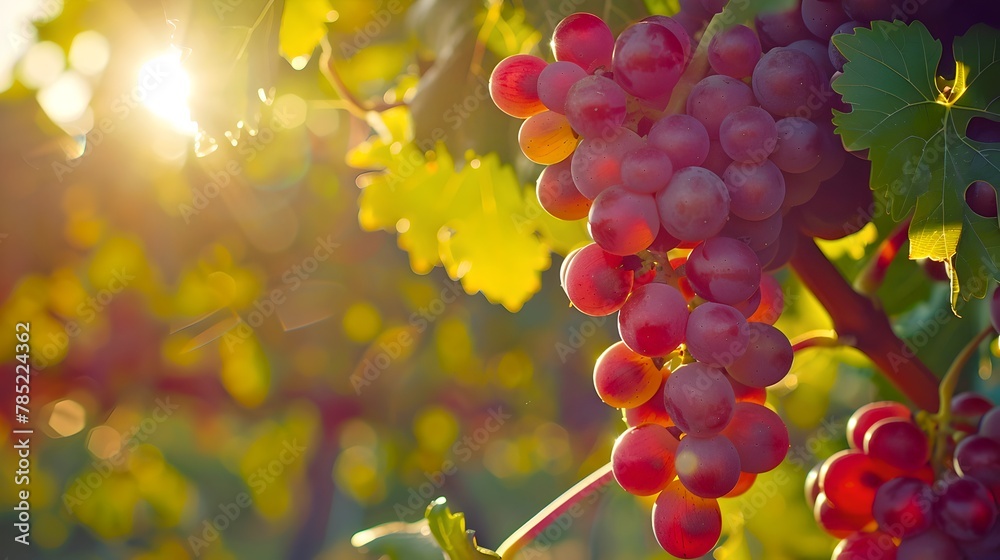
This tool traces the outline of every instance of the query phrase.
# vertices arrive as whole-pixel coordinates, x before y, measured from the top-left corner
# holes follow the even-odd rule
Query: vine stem
[[[992,325],[988,325],[983,329],[960,351],[939,384],[939,397],[940,405],[938,413],[934,417],[935,432],[934,436],[935,446],[934,464],[937,468],[943,461],[947,446],[947,439],[950,433],[948,426],[951,420],[951,401],[962,371],[983,341],[987,339],[996,332]]]
[[[325,34],[320,41],[321,51],[319,62],[319,69],[341,99],[346,105],[348,111],[359,118],[364,119],[369,112],[382,112],[394,107],[407,105],[403,102],[389,103],[382,102],[375,104],[364,102],[354,95],[343,80],[334,64],[333,55],[333,49],[328,38]]]
[[[874,295],[883,282],[887,271],[890,265],[894,260],[902,246],[908,239],[909,229],[911,218],[908,218],[898,224],[891,234],[881,243],[876,251],[856,278],[854,288],[859,292],[870,297]]]
[[[808,331],[790,341],[792,346],[793,353],[809,348],[820,347],[825,347],[829,348],[842,346],[851,342],[843,340],[836,331],[827,329]]]
[[[614,480],[610,461],[596,470],[558,497],[518,529],[496,549],[502,560],[512,560],[517,553],[531,542],[557,519],[567,512],[581,501],[600,491]]]
[[[854,290],[811,238],[800,235],[796,251],[790,262],[793,269],[803,283],[815,296],[831,316],[836,331],[842,339],[854,340],[856,348],[868,356],[890,381],[921,409],[937,412],[939,401],[937,377],[919,360],[905,342],[896,336],[885,313],[877,307],[874,301]]]

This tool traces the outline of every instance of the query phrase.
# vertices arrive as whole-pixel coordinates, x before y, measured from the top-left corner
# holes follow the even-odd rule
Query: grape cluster
[[[811,471],[806,482],[806,496],[813,506],[816,520],[829,534],[842,539],[833,555],[833,560],[867,560],[873,558],[892,560],[980,560],[1000,558],[1000,524],[997,520],[1000,501],[1000,409],[984,397],[973,393],[955,395],[951,403],[951,435],[942,465],[934,465],[929,437],[915,422],[909,410],[900,403],[888,401],[871,403],[858,409],[848,421],[847,436],[850,449],[836,453]]]

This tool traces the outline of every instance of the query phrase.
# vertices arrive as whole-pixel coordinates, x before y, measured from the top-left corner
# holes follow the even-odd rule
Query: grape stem
[[[791,340],[792,351],[797,352],[808,348],[821,347],[831,348],[846,345],[852,345],[853,341],[845,340],[838,336],[837,332],[833,330],[823,329],[806,332],[800,335]]]
[[[882,284],[888,269],[902,247],[904,243],[908,241],[908,230],[912,218],[908,218],[899,223],[890,235],[880,243],[879,247],[866,264],[855,280],[854,287],[859,293],[872,297]]]
[[[884,311],[877,307],[874,301],[854,290],[811,238],[800,236],[796,251],[790,262],[793,269],[803,283],[815,296],[831,316],[836,331],[843,340],[853,340],[856,348],[868,356],[890,381],[921,409],[937,412],[939,400],[937,378],[903,341],[896,336]]]
[[[364,102],[354,95],[343,80],[336,67],[333,58],[333,49],[327,36],[325,34],[320,42],[321,50],[319,62],[319,68],[321,72],[344,103],[349,112],[359,118],[364,119],[369,112],[382,112],[394,107],[407,105],[403,102],[389,103],[382,102],[373,104]]]
[[[568,512],[581,501],[599,492],[603,492],[606,486],[614,481],[610,462],[596,470],[554,500],[518,529],[496,549],[502,560],[512,560],[516,554],[530,543],[560,517]]]
[[[992,325],[988,324],[985,328],[978,333],[960,352],[950,366],[939,386],[939,397],[940,405],[938,413],[933,417],[934,434],[932,434],[935,450],[933,463],[936,469],[942,465],[945,458],[948,437],[951,433],[949,426],[952,419],[951,414],[951,403],[958,381],[965,366],[978,349],[982,342],[997,333]]]

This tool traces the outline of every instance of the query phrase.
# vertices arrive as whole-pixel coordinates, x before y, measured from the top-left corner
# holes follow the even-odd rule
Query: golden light
[[[145,63],[140,69],[135,90],[136,96],[149,111],[164,121],[176,130],[190,136],[197,134],[198,128],[197,123],[192,121],[188,100],[191,93],[191,82],[181,63],[181,51],[173,50],[167,53],[159,55]]]

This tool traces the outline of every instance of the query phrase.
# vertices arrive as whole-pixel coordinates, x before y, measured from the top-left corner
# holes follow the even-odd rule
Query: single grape
[[[698,82],[691,90],[686,102],[686,113],[695,118],[705,127],[710,139],[718,139],[721,122],[729,114],[745,107],[755,106],[754,92],[743,82],[725,75],[713,75],[705,78]]]
[[[626,95],[619,85],[606,77],[594,75],[581,78],[569,88],[564,106],[566,118],[574,130],[586,138],[604,138],[609,142],[626,118]]]
[[[785,457],[789,448],[789,436],[787,428],[781,418],[770,409],[760,404],[741,402],[735,405],[731,422],[722,432],[736,447],[740,460],[740,467],[744,472],[759,473],[771,471],[778,466]]]
[[[726,116],[720,125],[719,134],[719,140],[726,154],[734,160],[739,162],[760,163],[765,161],[777,145],[777,128],[774,120],[768,112],[758,107],[745,107]]]
[[[675,458],[678,451],[678,442],[665,427],[655,424],[644,424],[626,430],[616,440],[612,450],[611,458],[613,475],[622,488],[631,494],[641,496],[653,495],[667,487],[676,475],[675,468]]]
[[[721,510],[717,500],[701,498],[691,492],[679,481],[674,481],[663,490],[655,501],[652,512],[652,523],[654,534],[660,546],[668,553],[678,558],[689,559],[701,557],[711,551],[721,537],[722,523]]]
[[[727,371],[738,381],[747,385],[755,387],[768,387],[781,381],[790,370],[793,357],[791,345],[786,336],[772,326],[765,323],[748,323],[750,332],[750,344],[746,352],[727,367]]]
[[[684,340],[688,311],[686,302],[681,294],[674,288],[665,284],[653,282],[635,289],[621,308],[618,318],[619,333],[622,339],[631,350],[645,356],[657,357],[669,355]]]
[[[567,159],[575,150],[578,139],[565,116],[547,110],[530,117],[523,122],[519,131],[518,140],[522,153],[531,161],[544,165],[555,164]]]
[[[967,204],[972,211],[980,216],[988,218],[996,218],[998,214],[997,205],[997,194],[995,189],[986,181],[975,181],[969,185],[965,192],[965,199]]]
[[[721,176],[729,193],[731,212],[740,218],[757,221],[766,219],[778,212],[785,196],[786,189],[782,173],[771,161],[765,160],[758,163],[733,162]]]
[[[784,293],[778,281],[768,274],[762,274],[760,282],[761,301],[755,312],[747,320],[751,322],[758,322],[773,325],[783,312],[784,308]]]
[[[821,42],[815,39],[806,39],[793,42],[787,47],[793,49],[798,50],[810,57],[822,77],[829,78],[833,74],[835,70],[829,59],[827,42]],[[828,79],[824,82],[823,93],[832,97],[834,94],[829,85],[830,80]]]
[[[590,244],[579,251],[567,265],[564,284],[568,296],[573,306],[585,314],[593,316],[606,316],[620,309],[626,301],[633,284],[633,271],[624,269],[622,257],[606,252],[596,244]]]
[[[934,506],[935,520],[945,533],[957,540],[978,540],[987,536],[997,520],[997,505],[987,487],[974,478],[953,478],[942,482],[943,486],[939,493],[939,498]]]
[[[538,178],[536,185],[536,196],[542,208],[551,215],[562,220],[577,220],[587,216],[592,202],[580,193],[573,181],[571,170],[571,159],[567,158],[560,162],[543,169]]]
[[[740,312],[731,306],[707,302],[692,310],[686,328],[686,343],[688,352],[699,362],[716,367],[725,367],[744,354],[749,344],[749,330],[746,320]]]
[[[674,169],[702,165],[708,153],[710,140],[704,126],[700,121],[689,115],[676,114],[667,116],[656,121],[650,130],[647,137],[649,144],[661,150],[667,154],[673,164]]]
[[[993,408],[993,403],[987,398],[981,395],[970,392],[966,392],[955,395],[952,399],[951,406],[952,425],[956,429],[961,430],[971,433],[975,433],[983,416]]]
[[[567,294],[568,298],[567,275],[567,271],[570,263],[583,248],[582,247],[571,250],[565,257],[560,265],[560,285]]]
[[[982,483],[1000,500],[1000,443],[982,435],[971,435],[961,440],[956,447],[954,457],[954,469],[960,476],[973,478]]]
[[[760,60],[754,70],[752,81],[754,95],[764,109],[775,115],[782,117],[798,116],[809,117],[825,106],[825,100],[819,98],[818,92],[821,92],[826,82],[810,57],[801,51],[787,47],[780,47],[768,51]]]
[[[962,560],[962,553],[953,540],[935,527],[918,535],[903,539],[898,546],[896,556],[897,560]]]
[[[1000,443],[1000,407],[994,407],[982,416],[979,428],[979,435],[989,438],[996,442]]]
[[[778,238],[782,228],[783,218],[780,212],[775,212],[770,216],[760,221],[747,220],[731,214],[720,235],[740,240],[746,244],[755,251],[763,250],[775,242]],[[756,307],[749,310],[752,314]]]
[[[835,71],[842,72],[847,60],[839,50],[834,41],[835,36],[842,34],[853,35],[857,27],[864,26],[858,21],[852,20],[840,25],[835,30],[828,45],[827,54],[828,58]]]
[[[659,370],[650,359],[632,352],[624,343],[619,341],[607,348],[596,361],[594,371],[594,383],[598,396],[608,405],[617,408],[631,408],[648,401],[656,392],[662,377]]]
[[[811,33],[825,41],[829,39],[837,27],[848,20],[849,16],[845,13],[840,3],[821,0],[802,0],[802,20]]]
[[[682,240],[691,241],[702,240],[717,234],[722,230],[729,213],[729,194],[723,181],[715,174],[703,168],[697,167],[688,167],[675,172],[666,187],[655,195],[660,222],[670,235]]]
[[[819,129],[816,124],[807,119],[799,117],[787,117],[776,121],[777,139],[775,150],[770,156],[770,160],[781,170],[788,173],[804,173],[813,169],[819,164],[823,150],[823,139]],[[816,180],[817,189],[820,181]]]
[[[560,114],[565,114],[565,106],[569,90],[574,84],[587,76],[587,72],[575,63],[564,61],[557,61],[547,65],[539,74],[537,88],[539,98],[546,106],[550,110]]]
[[[538,77],[547,64],[544,60],[536,56],[520,54],[508,57],[502,60],[492,71],[489,83],[490,95],[496,106],[502,111],[513,117],[526,118],[546,110],[545,106],[539,98],[537,88]]]
[[[609,139],[601,138],[583,139],[572,156],[571,166],[572,178],[579,191],[589,199],[594,199],[605,189],[611,186],[621,184],[621,175],[620,162],[628,152],[643,146],[641,138],[631,130],[620,128]]]
[[[916,535],[929,529],[934,523],[932,507],[935,497],[930,486],[921,480],[908,477],[890,479],[877,489],[873,503],[872,514],[881,530],[901,538]]]
[[[711,66],[717,73],[729,76],[736,79],[742,79],[750,76],[762,53],[761,44],[755,32],[745,25],[735,25],[714,35],[709,43],[708,52],[708,59]]]
[[[650,399],[636,407],[624,409],[623,416],[627,426],[632,427],[647,423],[654,423],[666,427],[675,426],[665,408],[664,397],[664,392],[666,380],[671,373],[668,368],[664,367],[661,371],[661,376],[658,387]]]
[[[868,455],[905,471],[914,471],[926,464],[930,458],[930,446],[928,442],[928,436],[915,424],[908,419],[896,418],[885,418],[877,422],[869,428],[864,439],[863,448]]]
[[[910,410],[903,404],[892,401],[879,401],[866,404],[857,409],[849,418],[846,428],[847,440],[852,449],[864,450],[864,442],[869,431],[875,423],[883,419],[892,418],[911,420],[912,416]]]
[[[682,48],[685,63],[689,62],[691,58],[694,46],[692,43],[691,36],[682,23],[675,18],[661,15],[651,15],[640,21],[647,22],[651,22],[662,26],[668,29],[678,40]]]
[[[574,13],[561,20],[556,26],[552,33],[551,48],[556,60],[573,62],[591,74],[599,68],[610,68],[615,39],[608,25],[598,16],[587,13]]]
[[[969,541],[956,541],[957,546],[964,552],[966,558],[971,559],[997,560],[1000,556],[1000,521],[998,521],[988,536],[981,540]]]
[[[621,162],[621,173],[623,186],[630,191],[638,193],[653,194],[664,189],[669,182],[673,174],[673,167],[670,159],[664,152],[652,146],[648,145],[629,152]]]
[[[663,25],[651,22],[640,22],[626,28],[618,37],[615,43],[613,60],[614,78],[624,90],[636,97],[646,100],[660,107],[665,107],[670,95],[686,66],[685,50],[677,36]]]
[[[679,481],[695,495],[705,498],[720,498],[734,489],[740,478],[740,459],[735,446],[723,434],[706,438],[689,436],[683,438],[677,448],[676,468]]]
[[[838,544],[833,553],[832,560],[896,560],[897,545],[890,534],[877,530],[870,532],[856,532],[849,536]]]
[[[601,192],[593,202],[589,215],[588,229],[595,242],[608,252],[620,255],[630,255],[648,248],[661,227],[652,196],[629,192],[621,186],[613,186]]]
[[[727,425],[732,417],[735,400],[735,396],[732,388],[721,370],[701,363],[690,363],[681,366],[672,372],[665,384],[664,393],[665,408],[677,426],[688,435],[699,437],[708,437],[718,433]]]
[[[719,303],[734,304],[747,299],[758,289],[760,280],[760,265],[753,251],[740,241],[724,237],[712,237],[694,248],[687,261],[687,277],[696,293],[707,300]]]

